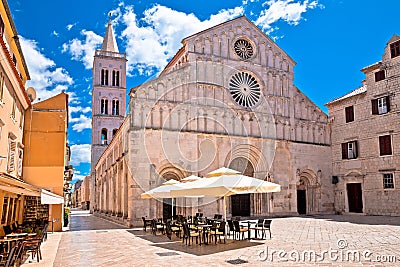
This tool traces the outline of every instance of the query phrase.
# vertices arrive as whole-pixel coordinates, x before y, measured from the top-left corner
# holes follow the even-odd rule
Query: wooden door
[[[363,211],[362,192],[362,188],[361,183],[348,183],[347,186],[347,192],[348,200],[349,212],[362,213]]]
[[[306,194],[306,190],[297,190],[297,210],[299,214],[306,214],[307,209]]]

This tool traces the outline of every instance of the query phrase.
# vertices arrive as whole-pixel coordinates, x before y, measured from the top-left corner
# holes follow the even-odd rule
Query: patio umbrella
[[[175,196],[171,196],[170,192],[172,191],[170,190],[184,188],[190,183],[185,181],[194,181],[202,178],[192,175],[183,179],[182,178],[183,183],[173,179],[171,179],[165,182],[160,186],[152,189],[148,191],[141,194],[141,198],[145,199],[156,198],[171,198],[172,200],[172,216],[174,216],[173,211],[174,201],[173,201]]]
[[[240,172],[230,169],[224,167],[209,173],[206,178],[195,181],[190,183],[190,187],[171,189],[170,194],[175,197],[184,197],[204,195],[205,196],[219,196],[223,197],[224,213],[224,218],[226,221],[226,197],[237,194],[257,193],[280,192],[280,185],[240,174]]]

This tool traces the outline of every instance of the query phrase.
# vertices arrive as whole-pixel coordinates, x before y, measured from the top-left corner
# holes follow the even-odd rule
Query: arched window
[[[109,73],[107,69],[102,69],[101,72],[101,85],[108,85],[108,75]]]
[[[119,84],[119,71],[115,70],[113,70],[112,73],[112,86],[119,86],[120,82]]]
[[[101,100],[101,114],[108,114],[108,99],[104,98],[102,99]]]
[[[115,136],[116,132],[117,134],[118,129],[113,129],[113,136]]]
[[[103,128],[101,131],[101,143],[102,145],[106,145],[108,144],[107,137],[107,129]]]
[[[112,115],[119,115],[119,100],[117,99],[113,99],[112,102]]]

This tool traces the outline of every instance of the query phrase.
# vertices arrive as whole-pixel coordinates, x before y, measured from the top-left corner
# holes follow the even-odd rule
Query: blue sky
[[[244,14],[274,40],[297,64],[295,68],[295,85],[322,109],[326,112],[325,103],[360,86],[364,76],[360,69],[380,60],[387,42],[394,33],[400,34],[398,26],[398,0],[291,0],[229,0],[178,1],[164,0],[156,1],[110,0],[106,1],[86,0],[52,1],[8,0],[11,9],[31,76],[31,81],[26,85],[35,87],[39,98],[43,100],[64,90],[70,94],[70,115],[68,137],[72,150],[71,162],[76,169],[75,178],[80,179],[89,174],[90,167],[92,63],[94,51],[100,47],[104,34],[109,12],[111,12],[119,50],[127,53],[129,70],[127,82],[127,90],[144,82],[159,71],[180,47],[182,38],[199,31]]]

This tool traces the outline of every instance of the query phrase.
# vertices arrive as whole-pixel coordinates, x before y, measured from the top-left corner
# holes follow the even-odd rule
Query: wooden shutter
[[[354,120],[354,107],[352,106],[348,106],[350,107],[346,107],[345,110],[346,123],[349,122],[355,121]]]
[[[372,109],[372,113],[373,115],[377,115],[379,114],[378,111],[378,103],[377,99],[373,99],[372,101],[371,99]]]
[[[390,110],[390,97],[388,96],[386,96],[386,98],[387,112],[391,111]]]
[[[392,154],[391,141],[391,136],[389,135],[385,135],[387,136],[379,136],[380,156],[381,155],[390,155]]]
[[[348,147],[347,143],[343,143],[341,144],[342,146],[342,159],[348,159]]]
[[[354,158],[358,158],[359,152],[359,146],[358,141],[354,141],[355,156]]]

